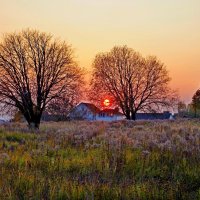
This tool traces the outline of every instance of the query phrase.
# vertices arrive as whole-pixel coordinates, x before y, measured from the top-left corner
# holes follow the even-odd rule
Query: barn
[[[70,119],[83,120],[90,120],[107,121],[111,121],[120,120],[124,119],[124,116],[121,112],[120,113],[118,108],[113,109],[109,108],[103,109],[101,110],[93,104],[89,103],[85,103],[83,102],[74,107],[73,109],[68,116]]]

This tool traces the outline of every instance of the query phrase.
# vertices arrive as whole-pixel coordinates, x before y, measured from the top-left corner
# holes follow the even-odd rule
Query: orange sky
[[[182,99],[189,102],[193,94],[200,86],[200,0],[0,0],[0,35],[6,32],[19,31],[28,27],[51,33],[57,37],[67,41],[72,44],[75,50],[77,59],[80,65],[89,69],[96,53],[109,50],[115,45],[127,45],[138,51],[144,55],[155,55],[166,64],[172,78],[171,84],[173,88],[178,88]]]

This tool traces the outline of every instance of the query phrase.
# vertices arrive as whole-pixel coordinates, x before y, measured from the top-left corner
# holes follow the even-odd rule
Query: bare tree
[[[155,111],[161,109],[162,105],[166,107],[171,105],[176,98],[175,94],[169,87],[170,78],[164,64],[159,61],[156,57],[152,57],[144,58],[138,53],[131,49],[126,46],[120,47],[114,47],[110,52],[98,54],[95,59],[93,65],[93,72],[91,86],[91,93],[100,95],[99,91],[103,91],[108,94],[114,98],[116,102],[120,107],[127,119],[136,119],[136,114],[139,110],[146,111]],[[95,95],[95,97],[98,98],[98,95]]]
[[[51,35],[33,30],[26,30],[19,33],[13,33],[5,35],[1,44],[0,45],[0,103],[6,106],[19,109],[25,118],[29,125],[29,127],[39,128],[42,113],[51,101],[63,95],[70,95],[70,91],[77,87],[78,87],[82,74],[81,69],[76,64],[73,59],[73,52],[71,46],[58,40],[54,40]]]

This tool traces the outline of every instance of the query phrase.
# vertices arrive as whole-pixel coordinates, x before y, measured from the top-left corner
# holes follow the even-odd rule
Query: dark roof
[[[100,114],[105,113],[106,114],[119,115],[124,115],[122,113],[117,110],[119,109],[110,109],[106,108],[108,109],[104,109],[100,111]]]
[[[100,111],[100,109],[93,104],[91,103],[87,103],[81,102],[83,103],[79,103],[85,105],[87,107],[94,113],[99,113]]]
[[[151,119],[149,120],[158,119],[169,119],[171,115],[171,113],[169,112],[164,112],[162,113],[137,113],[136,115],[136,119]]]

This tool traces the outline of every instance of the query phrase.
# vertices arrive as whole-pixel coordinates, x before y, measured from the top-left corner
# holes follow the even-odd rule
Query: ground
[[[113,122],[87,122],[79,121],[75,122],[49,123],[42,123],[40,131],[34,132],[30,132],[23,123],[15,123],[0,126],[0,199],[32,199],[36,200],[41,199],[89,199],[134,199],[138,200],[143,199],[167,199],[171,200],[176,199],[200,199],[200,120],[175,120],[173,121],[145,121],[131,122],[127,121]]]

